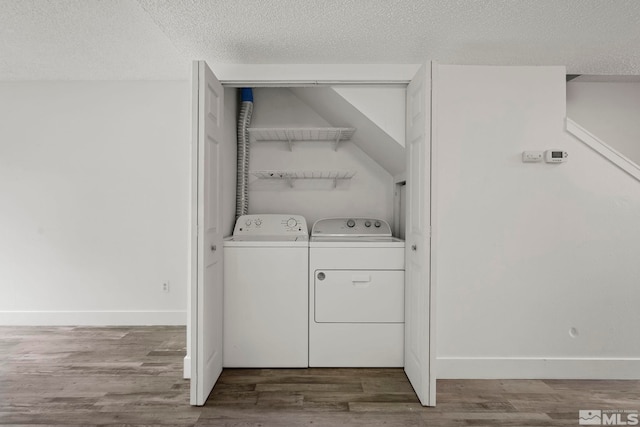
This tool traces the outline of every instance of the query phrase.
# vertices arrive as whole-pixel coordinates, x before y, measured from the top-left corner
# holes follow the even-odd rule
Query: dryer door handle
[[[354,284],[365,283],[371,282],[371,275],[369,274],[360,274],[356,275],[352,275],[352,281]]]

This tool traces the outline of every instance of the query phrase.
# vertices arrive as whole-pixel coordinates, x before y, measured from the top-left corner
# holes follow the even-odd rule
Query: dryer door
[[[316,270],[314,283],[315,301],[315,321],[319,323],[404,323],[404,271],[400,270]]]

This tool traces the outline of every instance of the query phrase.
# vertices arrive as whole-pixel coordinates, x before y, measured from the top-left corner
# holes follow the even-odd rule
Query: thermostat
[[[545,162],[550,163],[559,163],[566,162],[567,160],[568,154],[566,151],[558,150],[547,150],[544,154]]]

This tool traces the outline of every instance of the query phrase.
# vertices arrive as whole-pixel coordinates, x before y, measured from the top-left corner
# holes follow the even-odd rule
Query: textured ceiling
[[[534,65],[566,65],[570,74],[611,74],[640,75],[640,1],[634,0],[219,0],[47,0],[0,0],[0,79],[143,79],[186,78],[189,59],[205,59],[211,63],[300,64],[417,64],[429,60],[459,64]]]
[[[147,79],[175,79],[188,77],[188,64],[154,22],[135,0],[0,0],[0,80],[70,80]]]

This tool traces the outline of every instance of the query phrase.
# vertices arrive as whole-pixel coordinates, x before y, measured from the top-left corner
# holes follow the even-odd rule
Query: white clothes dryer
[[[233,235],[224,241],[224,312],[223,335],[223,366],[228,367],[252,367],[259,368],[282,367],[308,367],[308,229],[304,217],[297,215],[283,215],[265,214],[261,215],[245,215],[238,218]]]
[[[318,220],[312,228],[309,253],[309,367],[402,367],[404,363],[404,241],[393,237],[388,222],[373,218],[333,218]]]

